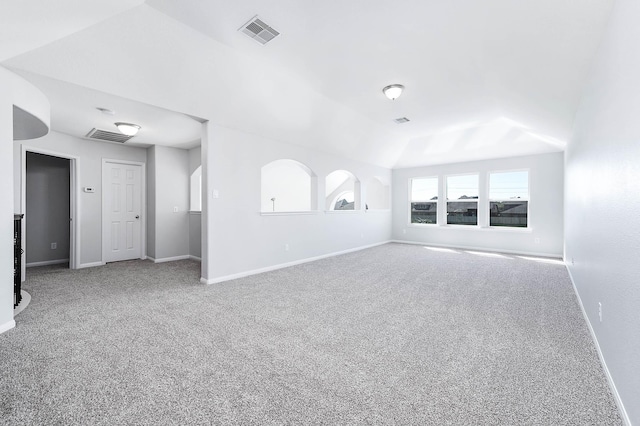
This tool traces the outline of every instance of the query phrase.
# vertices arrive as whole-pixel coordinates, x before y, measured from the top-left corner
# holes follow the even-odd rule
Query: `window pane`
[[[490,202],[490,226],[524,227],[527,227],[527,223],[528,201],[505,201],[503,202]]]
[[[437,176],[432,178],[415,178],[411,180],[411,201],[424,201],[437,200],[438,192],[438,180]]]
[[[528,180],[528,171],[520,171],[516,172],[510,172],[490,173],[490,199],[497,200],[528,199],[529,195]]]
[[[474,202],[447,202],[447,224],[464,225],[477,225],[477,202],[473,201]]]
[[[478,186],[479,186],[478,175],[466,175],[462,176],[453,176],[447,177],[447,200],[478,199],[478,193],[479,195]]]
[[[437,202],[411,202],[411,223],[437,224]]]

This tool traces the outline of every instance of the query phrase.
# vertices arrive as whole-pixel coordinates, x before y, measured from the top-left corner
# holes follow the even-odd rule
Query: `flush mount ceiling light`
[[[400,84],[394,84],[384,87],[382,90],[386,97],[390,99],[390,100],[394,100],[399,97],[404,89],[404,86]]]
[[[137,134],[137,133],[141,128],[140,126],[135,124],[129,123],[119,122],[115,122],[117,123],[114,123],[118,128],[120,132],[124,134],[129,136],[133,136]]]

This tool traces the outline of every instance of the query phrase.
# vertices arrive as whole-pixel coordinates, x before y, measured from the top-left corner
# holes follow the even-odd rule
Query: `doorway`
[[[45,153],[24,149],[23,154],[23,184],[22,211],[25,215],[23,222],[23,264],[25,268],[22,273],[25,278],[26,267],[53,265],[59,265],[66,268],[75,268],[75,249],[74,238],[75,230],[71,221],[73,217],[75,160]]]

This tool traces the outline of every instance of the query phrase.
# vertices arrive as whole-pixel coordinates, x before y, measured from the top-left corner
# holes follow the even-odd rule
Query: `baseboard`
[[[189,259],[201,262],[201,257],[197,257],[192,255],[189,255]]]
[[[586,322],[597,351],[599,358],[618,408],[621,417],[626,426],[631,426],[632,424],[619,394],[614,381],[611,375],[599,344],[597,337],[587,314],[574,280],[568,265],[566,266],[573,288],[584,318]]]
[[[15,327],[16,324],[14,319],[4,324],[0,325],[0,334],[1,334]]]
[[[174,261],[190,259],[192,257],[189,255],[180,255],[182,256],[178,256],[163,258],[158,259],[151,257],[147,256],[147,258],[155,263],[161,263]]]
[[[492,249],[485,247],[468,246],[436,244],[425,242],[399,240],[392,240],[389,242],[403,244],[420,245],[430,247],[434,247],[464,250],[483,251],[481,252],[499,253],[540,257],[558,259],[562,259],[562,253],[557,254],[541,252],[533,252],[513,250],[503,249]]]
[[[200,282],[207,285],[214,284],[258,274],[263,273],[298,265],[345,254],[362,250],[386,244],[392,241],[385,241],[382,242],[354,248],[313,257],[275,265],[224,276],[210,279],[201,278]]]
[[[77,269],[80,269],[94,267],[107,265],[106,264],[105,262],[91,262],[93,263],[88,263],[80,264]]]
[[[30,267],[44,266],[51,265],[69,263],[69,259],[59,259],[57,260],[44,261],[27,263],[26,262],[25,267],[29,268]]]

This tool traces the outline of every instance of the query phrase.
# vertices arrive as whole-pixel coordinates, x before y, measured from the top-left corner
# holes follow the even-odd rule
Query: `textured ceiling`
[[[388,167],[404,167],[509,156],[562,150],[571,134],[574,113],[614,1],[542,0],[532,2],[459,0],[447,2],[433,0],[321,2],[294,0],[264,1],[166,0],[103,2],[63,1],[55,14],[45,14],[49,1],[16,2],[0,19],[3,35],[12,35],[0,48],[4,66],[28,72],[36,86],[38,75],[57,82],[140,103],[140,109],[154,107],[208,119],[217,124]],[[263,47],[237,30],[255,14],[282,34]],[[54,100],[52,127],[74,134],[64,120],[72,120],[72,104]],[[406,85],[406,92],[396,101],[387,101],[380,89],[392,82]],[[191,139],[187,133],[175,136],[177,146]],[[405,115],[411,122],[399,125],[392,120]],[[74,5],[83,13],[72,14]]]

